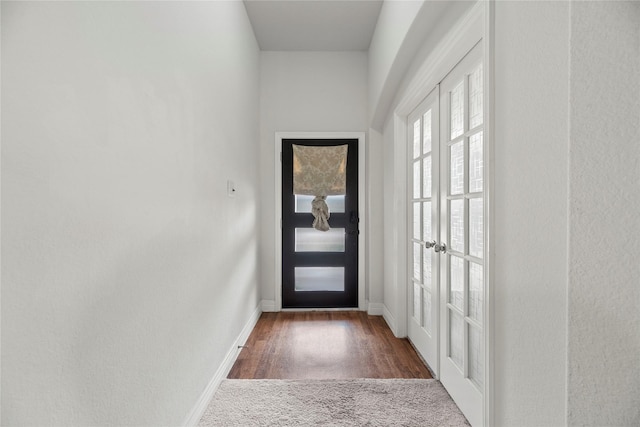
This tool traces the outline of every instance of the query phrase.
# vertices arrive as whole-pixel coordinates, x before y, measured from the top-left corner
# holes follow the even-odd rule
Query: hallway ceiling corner
[[[261,50],[266,51],[368,51],[383,1],[379,0],[244,0],[245,7]]]

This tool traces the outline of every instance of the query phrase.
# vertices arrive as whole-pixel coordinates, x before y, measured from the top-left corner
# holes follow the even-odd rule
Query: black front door
[[[358,139],[282,139],[282,308],[307,308],[358,307],[358,301]],[[330,212],[329,224],[331,229],[327,232],[314,229],[312,225],[314,218],[311,212],[311,203],[315,196],[293,194],[293,144],[308,146],[327,146],[348,145],[346,176],[346,195],[328,196],[326,201]]]

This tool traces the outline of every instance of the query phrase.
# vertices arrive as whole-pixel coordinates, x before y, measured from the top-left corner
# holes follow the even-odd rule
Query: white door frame
[[[365,253],[366,243],[366,225],[367,213],[365,209],[366,205],[366,148],[364,132],[275,132],[275,196],[276,212],[274,225],[275,233],[275,311],[282,311],[282,236],[281,229],[282,207],[282,176],[281,155],[283,139],[358,139],[358,209],[359,213],[358,266],[358,310],[365,310],[365,289],[366,259]],[[290,309],[294,311],[306,311],[314,309]],[[326,309],[322,310],[344,310],[342,309]]]
[[[483,394],[484,404],[484,426],[493,425],[493,315],[492,311],[493,291],[493,205],[494,170],[493,163],[493,95],[494,91],[493,68],[493,51],[494,6],[492,1],[478,3],[456,23],[424,62],[404,91],[394,111],[394,205],[399,209],[395,216],[397,223],[393,234],[396,240],[397,249],[395,257],[392,261],[396,267],[394,276],[398,293],[396,311],[397,315],[395,332],[396,336],[403,337],[407,335],[407,324],[409,312],[407,287],[408,279],[406,264],[408,242],[407,235],[408,180],[406,167],[408,136],[407,128],[409,115],[431,91],[479,41],[483,39],[484,49],[484,88],[485,140],[484,162],[485,174],[485,233],[486,255],[484,274],[485,292],[484,296],[485,354],[485,378]],[[439,331],[441,325],[433,326]]]

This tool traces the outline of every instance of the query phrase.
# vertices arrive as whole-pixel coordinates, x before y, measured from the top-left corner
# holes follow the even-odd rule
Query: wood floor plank
[[[308,311],[296,312],[263,313],[251,334],[229,374],[229,379],[337,379],[360,378],[432,378],[429,371],[408,340],[396,338],[380,316],[370,316],[363,312],[351,311]]]

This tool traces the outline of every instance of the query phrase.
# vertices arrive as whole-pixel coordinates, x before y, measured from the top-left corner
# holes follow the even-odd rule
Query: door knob
[[[428,242],[430,241],[426,242],[425,243],[425,248],[428,249],[429,249],[435,246],[437,242],[433,241]]]
[[[441,252],[444,253],[446,252],[446,244],[442,243],[443,244],[435,244],[434,247],[434,251],[437,253]]]

